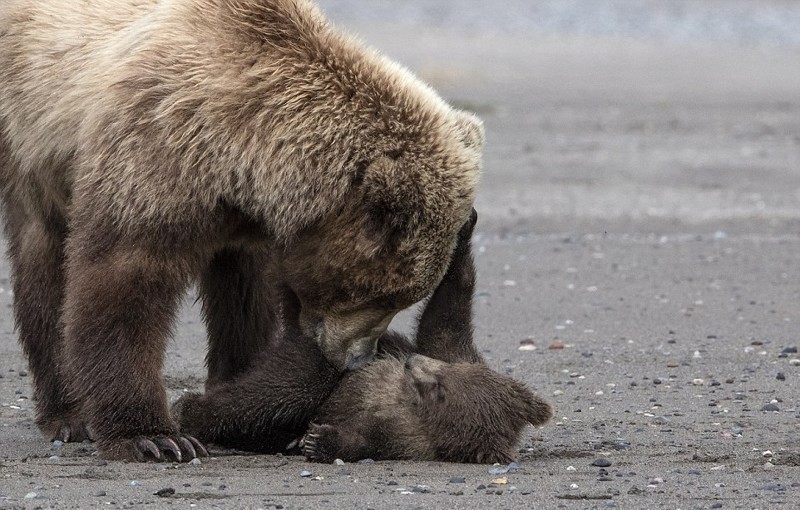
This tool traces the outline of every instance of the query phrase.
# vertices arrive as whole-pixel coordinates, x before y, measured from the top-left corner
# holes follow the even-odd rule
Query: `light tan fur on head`
[[[443,274],[459,228],[470,212],[480,171],[483,130],[477,117],[452,109],[433,91],[404,68],[329,25],[317,7],[308,0],[102,0],[81,3],[32,0],[6,0],[0,15],[0,132],[5,134],[19,168],[15,186],[32,179],[45,188],[63,217],[100,216],[122,236],[149,236],[163,227],[187,229],[186,222],[211,219],[224,206],[252,219],[273,241],[276,260],[318,330],[322,347],[342,367],[356,339],[356,358],[371,346],[387,316],[430,293]],[[230,240],[224,236],[185,247],[204,256]]]

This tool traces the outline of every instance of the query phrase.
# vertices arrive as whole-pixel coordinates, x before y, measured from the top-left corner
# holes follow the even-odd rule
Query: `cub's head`
[[[300,324],[304,334],[316,338],[325,356],[339,369],[355,369],[370,360],[375,351],[377,338],[385,331],[395,313],[430,295],[444,275],[455,247],[459,230],[469,220],[479,175],[483,134],[479,121],[470,115],[460,113],[442,128],[447,133],[431,133],[426,143],[384,147],[377,156],[353,162],[350,189],[342,206],[320,222],[301,231],[282,248],[277,261],[279,276],[296,294],[301,304]]]
[[[526,425],[542,425],[554,415],[551,406],[518,381],[495,372],[483,364],[471,363],[447,363],[418,355],[411,355],[406,362],[406,373],[407,389],[415,395],[417,412],[440,456],[447,461],[485,463],[507,463],[513,461],[517,444]]]

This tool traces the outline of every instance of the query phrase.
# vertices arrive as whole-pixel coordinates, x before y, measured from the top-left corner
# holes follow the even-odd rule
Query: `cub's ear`
[[[523,411],[526,421],[532,425],[537,426],[544,424],[552,418],[554,414],[553,409],[550,404],[522,384],[518,384],[518,391],[523,407]]]
[[[458,111],[457,115],[456,125],[460,133],[462,142],[466,147],[470,148],[474,147],[479,149],[483,146],[485,139],[485,135],[482,121],[476,115],[463,111]]]
[[[405,366],[405,370],[410,373],[420,403],[433,404],[442,403],[445,399],[445,392],[440,380],[441,376],[439,368],[443,363],[426,357],[421,355],[411,355],[406,361]]]
[[[553,415],[553,408],[538,395],[530,390],[526,385],[518,381],[512,379],[508,379],[514,390],[512,395],[516,394],[516,401],[515,406],[519,411],[525,421],[535,426],[541,425],[547,422]]]

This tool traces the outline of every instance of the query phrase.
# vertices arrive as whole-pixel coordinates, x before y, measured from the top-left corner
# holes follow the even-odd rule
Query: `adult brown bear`
[[[301,324],[337,369],[354,368],[366,362],[394,313],[430,293],[445,271],[460,226],[469,215],[480,170],[482,127],[473,116],[454,110],[406,70],[329,26],[313,3],[302,0],[3,0],[0,10],[0,177],[15,296],[15,316],[34,379],[38,426],[51,439],[80,440],[92,432],[104,457],[131,459],[187,459],[205,451],[199,442],[181,433],[169,414],[160,375],[166,343],[181,294],[198,281],[209,338],[208,363],[212,373],[229,376],[251,363],[269,323],[266,267],[275,268],[302,305]]]

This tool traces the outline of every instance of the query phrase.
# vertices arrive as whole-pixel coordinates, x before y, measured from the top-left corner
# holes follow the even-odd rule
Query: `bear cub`
[[[330,462],[337,458],[349,461],[370,458],[377,460],[400,459],[484,463],[508,463],[514,459],[517,444],[526,424],[541,425],[552,417],[552,407],[523,384],[489,369],[473,344],[472,307],[475,274],[470,238],[478,215],[474,212],[462,229],[449,269],[419,317],[415,342],[398,333],[389,331],[379,339],[379,358],[362,368],[342,375],[329,364],[313,341],[303,336],[294,324],[298,306],[287,298],[283,304],[283,326],[269,341],[273,343],[251,370],[234,379],[216,385],[204,394],[186,394],[172,407],[183,432],[222,446],[272,453],[284,451],[304,433],[301,452],[311,461]]]

